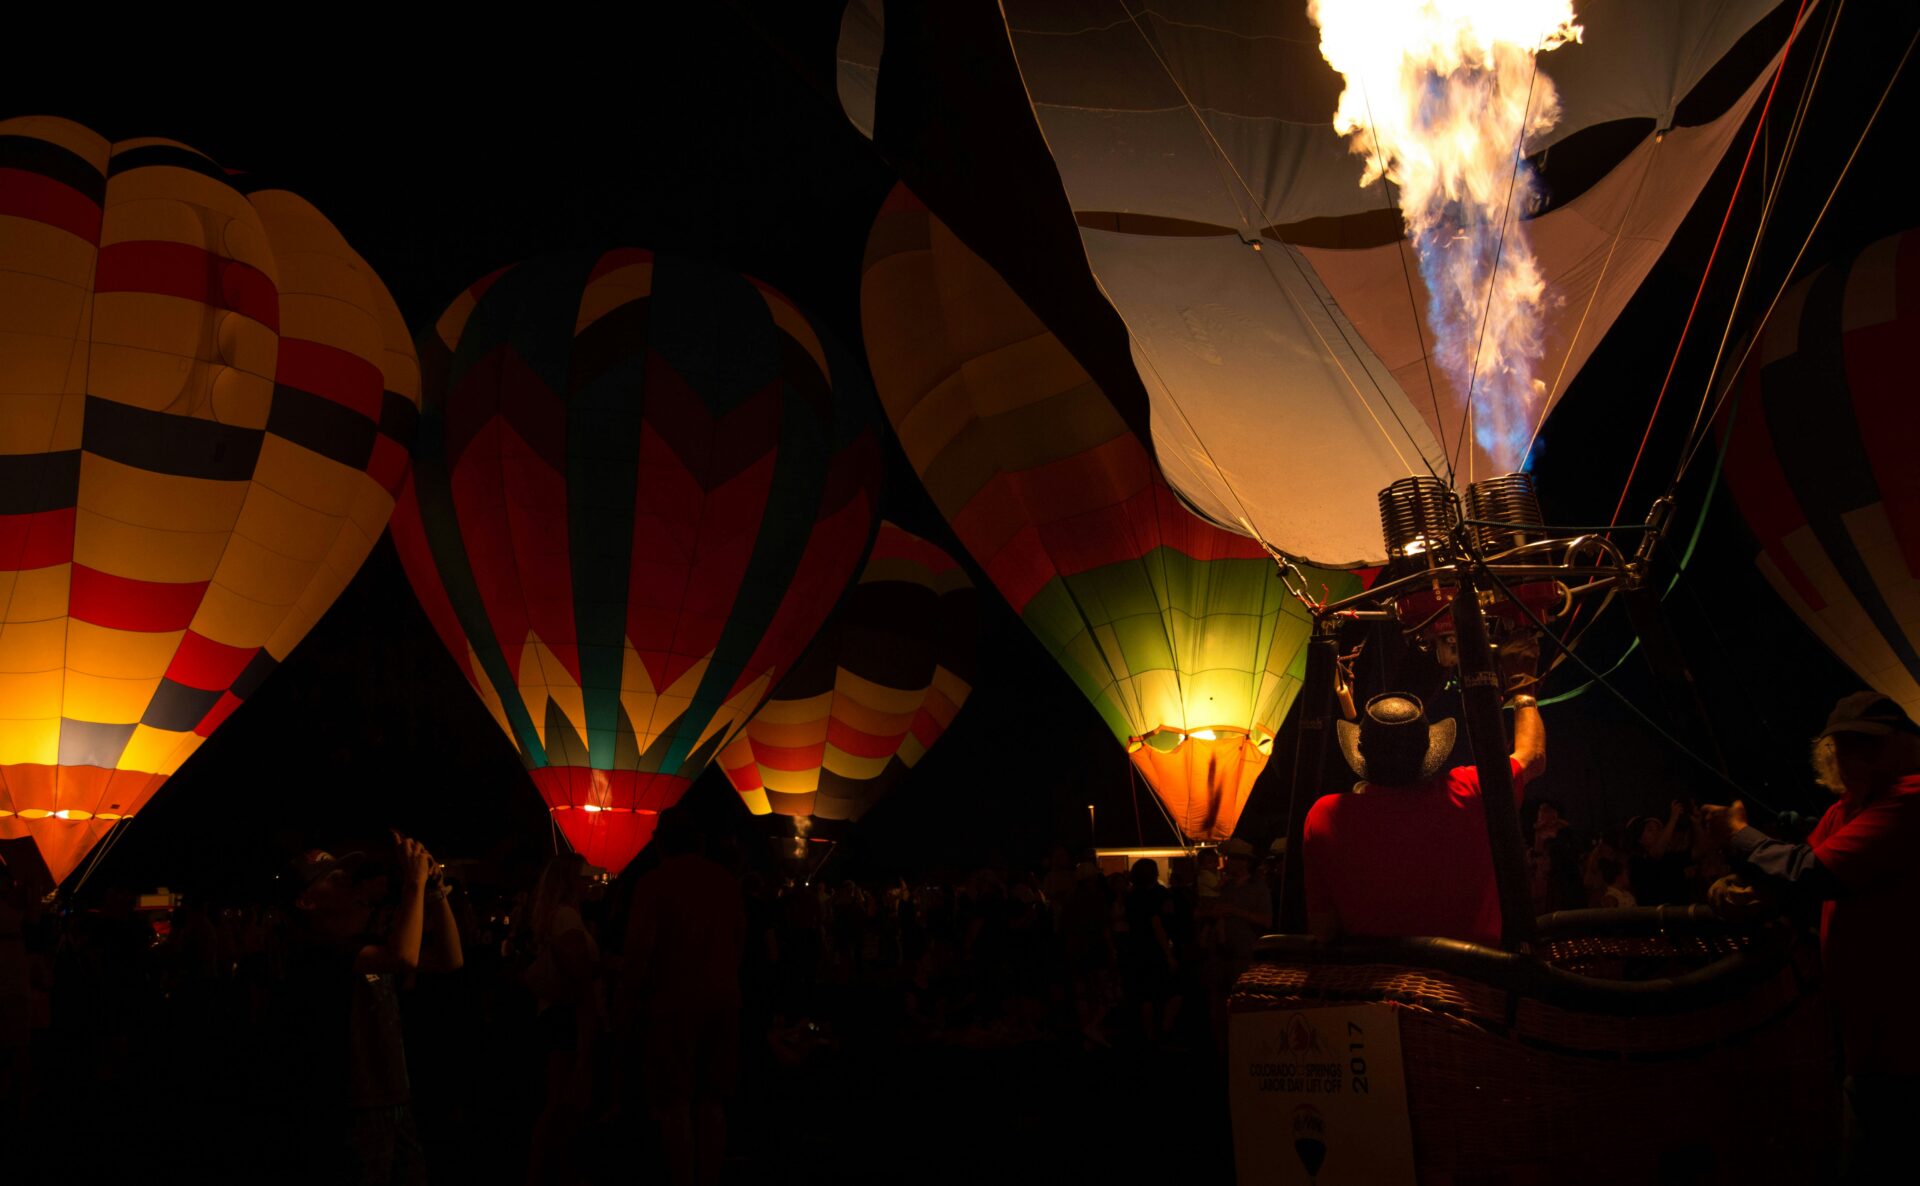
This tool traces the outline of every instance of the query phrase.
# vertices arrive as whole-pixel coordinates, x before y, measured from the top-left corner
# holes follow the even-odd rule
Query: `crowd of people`
[[[665,824],[650,851],[617,881],[563,853],[530,878],[445,868],[415,841],[394,836],[391,852],[301,852],[269,891],[241,903],[182,900],[143,910],[121,892],[83,910],[59,910],[11,886],[0,909],[0,944],[15,934],[26,1023],[1,1064],[9,1107],[22,1123],[45,1122],[55,1100],[141,1097],[193,1100],[196,1114],[234,1118],[226,1141],[143,1151],[139,1164],[207,1174],[209,1155],[279,1180],[419,1182],[457,1162],[485,1181],[519,1178],[532,1183],[600,1181],[610,1132],[635,1133],[668,1182],[720,1182],[729,1156],[771,1140],[765,1108],[738,1103],[791,1091],[850,1046],[867,1050],[1047,1048],[1074,1056],[1117,1050],[1216,1065],[1224,1047],[1226,991],[1272,921],[1282,868],[1236,851],[1115,867],[1061,846],[1032,867],[983,867],[936,877],[863,881],[750,852],[735,835],[702,836]],[[729,1135],[729,1113],[749,1117]]]
[[[1711,886],[1732,871],[1723,849],[1699,824],[1699,807],[1675,800],[1663,816],[1640,815],[1629,819],[1620,827],[1592,832],[1572,824],[1555,801],[1530,798],[1523,811],[1532,898],[1537,915],[1561,910],[1707,903]]]
[[[148,1138],[85,1151],[109,1171],[290,1181],[417,1182],[434,1179],[571,1183],[620,1179],[638,1162],[675,1184],[756,1177],[742,1162],[795,1144],[828,1154],[850,1085],[879,1076],[860,1108],[915,1107],[885,1085],[929,1087],[899,1070],[911,1051],[1046,1049],[1083,1064],[1111,1052],[1130,1068],[1175,1066],[1196,1114],[1219,1116],[1228,991],[1278,917],[1286,863],[1239,846],[1126,864],[1057,846],[1041,863],[883,881],[744,846],[738,833],[702,835],[685,812],[669,812],[644,855],[616,880],[563,853],[534,873],[439,863],[419,842],[395,834],[358,852],[307,849],[288,862],[271,889],[243,902],[169,901],[144,912],[123,892],[80,910],[33,896],[0,869],[0,1124],[38,1132],[106,1106]],[[1913,1097],[1914,1028],[1874,987],[1911,970],[1912,942],[1895,935],[1913,884],[1905,851],[1920,840],[1920,729],[1884,697],[1843,700],[1814,750],[1822,779],[1840,798],[1801,844],[1790,820],[1755,829],[1740,806],[1671,807],[1612,832],[1586,833],[1546,798],[1521,803],[1533,905],[1537,911],[1710,902],[1728,917],[1816,904],[1843,1026],[1854,1120],[1885,1135]],[[1315,803],[1301,849],[1309,922],[1325,935],[1438,935],[1497,942],[1499,915],[1473,768],[1441,769],[1453,739],[1408,696],[1375,701],[1344,743],[1361,783]],[[1519,703],[1511,772],[1518,799],[1546,760],[1537,707]],[[22,1181],[60,1169],[67,1145],[10,1145]]]

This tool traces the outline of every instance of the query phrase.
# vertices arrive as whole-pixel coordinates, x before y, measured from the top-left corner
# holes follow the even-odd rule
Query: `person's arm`
[[[1546,747],[1544,724],[1535,697],[1521,693],[1512,699],[1515,707],[1514,742],[1511,758],[1519,767],[1520,777],[1515,780],[1517,792],[1520,783],[1539,777],[1545,771]]]
[[[1322,830],[1336,798],[1329,796],[1318,801],[1310,811],[1303,825],[1301,841],[1302,883],[1309,932],[1323,941],[1331,941],[1339,936],[1343,929],[1338,915],[1331,884],[1331,858],[1326,848],[1326,840]],[[1295,859],[1290,852],[1287,859]]]
[[[1775,890],[1802,901],[1824,901],[1840,895],[1842,886],[1811,845],[1791,843],[1774,839],[1749,824],[1743,802],[1737,800],[1730,806],[1705,805],[1701,809],[1702,827],[1725,846],[1730,864],[1740,866]],[[1729,889],[1736,890],[1745,887],[1737,884]]]
[[[452,885],[445,880],[444,869],[428,854],[429,876],[424,908],[424,929],[419,965],[421,970],[436,974],[457,971],[463,966],[461,928],[452,904]]]
[[[1685,805],[1678,800],[1673,800],[1670,804],[1670,813],[1664,827],[1654,842],[1651,855],[1656,856],[1664,856],[1671,851],[1678,823],[1685,813]]]
[[[463,951],[460,930],[450,900],[450,893],[444,885],[436,894],[430,894],[425,909],[424,934],[419,963],[420,969],[430,973],[443,973],[457,971],[463,966]]]
[[[417,841],[399,837],[402,877],[399,899],[385,944],[362,946],[354,961],[355,970],[364,973],[411,973],[419,967],[424,926],[425,884],[432,865],[431,857]]]
[[[1870,802],[1850,818],[1832,829],[1816,828],[1812,844],[1796,844],[1775,840],[1747,824],[1744,805],[1738,802],[1727,808],[1703,808],[1704,821],[1726,840],[1730,859],[1750,867],[1769,882],[1802,899],[1824,899],[1876,890],[1904,875],[1920,842],[1920,795],[1888,792]]]

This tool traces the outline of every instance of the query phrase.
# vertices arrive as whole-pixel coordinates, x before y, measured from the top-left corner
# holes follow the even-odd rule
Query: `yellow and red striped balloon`
[[[883,522],[860,579],[789,677],[719,757],[719,763],[752,813],[856,821],[914,766],[950,724],[971,690],[978,594],[958,563],[937,547],[889,522]]]
[[[187,145],[153,138],[112,143],[71,121],[33,116],[0,122],[0,836],[32,836],[56,881],[65,877],[115,821],[132,817],[307,632],[354,575],[384,528],[404,473],[418,405],[418,365],[401,315],[379,278],[317,209],[294,194],[227,171]]]

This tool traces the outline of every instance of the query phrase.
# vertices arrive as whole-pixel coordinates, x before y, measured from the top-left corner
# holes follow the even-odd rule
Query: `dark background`
[[[882,82],[884,158],[841,114],[833,89],[837,4],[637,5],[614,28],[449,9],[459,28],[402,32],[359,17],[329,28],[243,26],[211,15],[195,30],[56,31],[12,41],[0,83],[0,113],[65,115],[115,139],[152,135],[184,140],[228,166],[272,178],[312,200],[382,274],[412,326],[426,328],[462,285],[540,250],[627,244],[718,258],[791,294],[825,331],[857,350],[859,264],[871,215],[902,170],[1080,351],[1127,414],[1144,424],[1116,322],[1084,274],[1047,268],[1081,259],[1070,217],[1025,108],[992,4],[955,5],[922,21],[922,5],[894,0]],[[384,539],[351,586],[285,664],[149,804],[87,885],[241,892],[293,847],[390,823],[423,838],[438,854],[534,863],[552,849],[552,832],[511,748],[433,635]],[[1168,841],[1172,834],[1092,709],[997,597],[989,595],[976,691],[944,740],[834,856],[860,874],[928,871],[1038,856],[1052,843]],[[1819,800],[1804,772],[1803,741],[1851,677],[1783,608],[1752,567],[1753,545],[1722,491],[1710,501],[1698,555],[1667,607],[1736,778],[1769,803],[1806,808]],[[1540,477],[1550,519],[1591,524],[1610,515],[1732,190],[1744,133],[1664,258],[1547,425]],[[1913,31],[1909,5],[1855,5],[1844,14],[1748,298],[1731,315],[1743,332],[1779,284]],[[1587,826],[1613,825],[1674,795],[1724,796],[1605,692],[1597,688],[1549,713],[1553,770],[1541,787]],[[1822,26],[1815,21],[1783,77],[1766,153],[1742,189],[1707,295],[1625,514],[1636,520],[1669,479],[1733,293]],[[1803,271],[1913,223],[1899,155],[1911,145],[1917,91],[1910,76],[1897,87],[1808,251]],[[892,443],[885,513],[960,552]],[[686,809],[746,834],[762,831],[715,769],[689,791]],[[1285,761],[1275,760],[1248,810],[1242,834],[1268,827],[1284,806]],[[1683,544],[1703,506],[1710,455],[1684,482],[1673,542]],[[1662,716],[1656,682],[1637,653],[1615,679],[1627,698]],[[1622,653],[1630,632],[1617,611],[1581,647],[1603,669]],[[1577,152],[1546,170],[1547,187],[1580,185]],[[1777,45],[1791,12],[1782,11],[1758,35]],[[974,92],[930,87],[956,68]],[[1550,691],[1583,682],[1564,668]]]

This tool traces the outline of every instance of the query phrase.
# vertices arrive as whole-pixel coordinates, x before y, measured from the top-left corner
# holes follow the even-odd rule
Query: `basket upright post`
[[[1281,898],[1276,930],[1285,933],[1304,933],[1307,927],[1301,838],[1306,814],[1327,789],[1323,784],[1325,755],[1332,726],[1337,645],[1330,623],[1317,623],[1308,647],[1303,686],[1297,702],[1300,715],[1293,755],[1286,830],[1287,842]]]
[[[1502,915],[1502,946],[1519,951],[1534,938],[1535,926],[1530,885],[1509,757],[1510,751],[1502,710],[1503,692],[1500,675],[1493,661],[1475,576],[1468,565],[1462,563],[1451,608],[1457,642],[1462,686],[1463,717],[1469,746],[1479,777],[1482,801]]]

